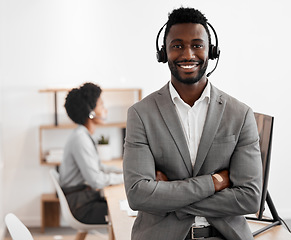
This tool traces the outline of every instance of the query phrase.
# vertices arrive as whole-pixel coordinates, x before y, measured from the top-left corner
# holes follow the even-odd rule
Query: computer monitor
[[[263,183],[261,201],[260,208],[258,212],[258,219],[261,220],[263,216],[263,213],[265,209],[265,204],[267,196],[268,190],[269,171],[270,167],[271,152],[272,144],[273,124],[274,118],[271,116],[266,115],[258,113],[255,113],[255,116],[257,124],[260,140],[260,146],[262,162],[263,170]]]

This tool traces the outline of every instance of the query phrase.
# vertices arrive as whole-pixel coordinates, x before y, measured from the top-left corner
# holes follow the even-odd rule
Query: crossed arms
[[[261,162],[258,139],[256,128],[256,124],[251,109],[246,113],[243,126],[239,133],[235,147],[231,154],[229,159],[225,160],[229,162],[228,168],[222,171],[220,170],[215,173],[219,175],[211,175],[212,171],[200,173],[194,177],[190,176],[180,179],[167,179],[169,172],[172,177],[172,172],[179,171],[180,165],[175,169],[169,169],[165,166],[166,174],[161,167],[157,173],[157,166],[162,164],[156,162],[160,160],[155,152],[154,148],[148,140],[149,138],[147,134],[149,130],[136,109],[133,106],[128,113],[127,135],[125,144],[124,161],[124,168],[125,186],[129,204],[132,209],[146,212],[158,215],[165,215],[170,212],[175,212],[177,217],[181,219],[190,215],[209,217],[221,217],[237,215],[242,215],[256,212],[259,206],[261,183]],[[169,151],[172,149],[161,149],[164,151]],[[206,161],[214,160],[216,159],[208,159]]]
[[[213,185],[214,183],[215,192],[217,192],[229,187],[230,187],[230,183],[228,170],[222,170],[212,175]],[[168,181],[168,180],[167,176],[163,173],[161,171],[157,170],[156,173],[156,181]]]

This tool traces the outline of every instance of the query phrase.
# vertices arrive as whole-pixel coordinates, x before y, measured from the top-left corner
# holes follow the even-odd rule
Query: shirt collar
[[[209,82],[210,81],[208,81],[206,86],[200,97],[197,101],[198,102],[200,102],[204,100],[204,99],[208,99],[207,100],[208,105],[210,102],[210,94],[211,86]],[[169,83],[169,89],[171,97],[172,100],[175,105],[175,99],[179,99],[180,101],[184,102],[181,98],[176,90],[173,85],[171,81]]]

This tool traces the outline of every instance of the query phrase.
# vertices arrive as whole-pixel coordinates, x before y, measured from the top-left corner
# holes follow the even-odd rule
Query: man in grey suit
[[[262,179],[262,171],[258,132],[253,112],[249,107],[216,88],[210,83],[206,74],[209,59],[219,58],[219,47],[212,45],[208,26],[212,27],[200,11],[190,8],[178,8],[171,13],[165,27],[164,46],[158,52],[158,62],[168,62],[172,80],[159,90],[153,93],[131,107],[128,111],[127,129],[126,133],[124,157],[124,175],[126,192],[129,204],[132,209],[139,211],[132,230],[132,240],[165,240],[210,239],[245,240],[254,239],[243,215],[256,212],[259,207]]]

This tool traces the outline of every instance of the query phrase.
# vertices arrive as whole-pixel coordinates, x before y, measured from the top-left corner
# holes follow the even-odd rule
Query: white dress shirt
[[[192,166],[194,166],[199,145],[204,125],[208,109],[208,106],[210,102],[210,84],[207,84],[200,98],[196,101],[192,107],[190,106],[182,100],[177,92],[170,81],[169,87],[172,100],[176,107],[176,110],[180,119],[188,146],[191,158]]]
[[[196,160],[197,152],[199,146],[202,133],[204,126],[210,100],[210,90],[211,86],[208,82],[206,86],[200,97],[194,104],[192,107],[183,101],[174,87],[170,81],[169,86],[170,93],[173,103],[175,104],[176,110],[180,120],[188,146],[192,164],[193,168]],[[210,225],[204,217],[195,217],[195,226],[201,225],[205,226]]]

